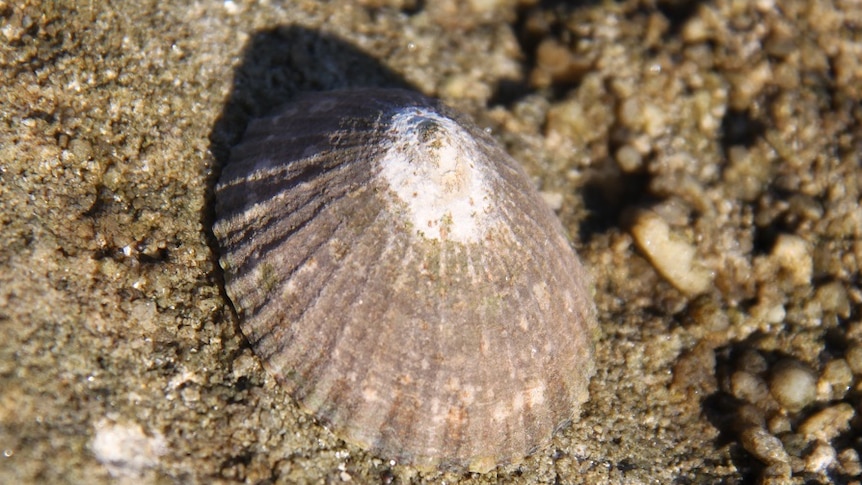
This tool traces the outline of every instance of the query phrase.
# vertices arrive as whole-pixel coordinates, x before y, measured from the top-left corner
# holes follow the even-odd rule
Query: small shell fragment
[[[657,271],[676,288],[689,295],[696,295],[708,291],[713,281],[712,273],[700,265],[696,257],[696,247],[678,238],[672,233],[669,224],[654,212],[646,210],[638,210],[631,231],[639,247],[646,255]]]
[[[227,291],[240,317],[241,329],[266,368],[302,406],[343,438],[385,458],[426,468],[487,471],[499,464],[512,463],[549,444],[553,432],[576,417],[593,371],[592,336],[596,325],[587,275],[571,249],[561,225],[521,169],[484,131],[437,101],[409,91],[368,89],[311,94],[251,123],[240,145],[234,148],[217,186],[215,234],[220,245]]]

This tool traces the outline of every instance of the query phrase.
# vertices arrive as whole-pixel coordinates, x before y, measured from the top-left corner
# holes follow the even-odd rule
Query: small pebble
[[[832,467],[836,459],[836,452],[833,447],[821,442],[817,444],[805,458],[805,469],[810,472],[815,473],[821,473]]]
[[[811,445],[811,441],[801,434],[792,432],[779,435],[785,450],[792,458],[802,457]],[[799,460],[797,468],[797,463],[792,463],[795,469],[801,470],[804,469],[804,463]]]
[[[561,210],[564,202],[564,196],[561,192],[543,191],[539,194],[550,209],[556,212]]]
[[[777,261],[778,266],[786,270],[792,279],[793,283],[799,285],[810,284],[813,271],[813,263],[812,256],[806,241],[800,237],[786,234],[783,234],[778,236],[771,254]]]
[[[843,399],[853,382],[853,374],[851,369],[845,359],[835,359],[824,365],[820,381],[828,385],[829,391],[829,396],[824,400]]]
[[[235,359],[232,364],[232,374],[234,379],[239,379],[248,376],[254,372],[258,364],[255,358],[251,355],[250,351],[245,351]]]
[[[762,462],[769,465],[778,464],[789,464],[789,457],[783,446],[782,442],[763,428],[755,427],[748,427],[742,431],[740,438],[744,449],[750,453],[756,458]]]
[[[802,423],[799,428],[799,432],[826,441],[830,441],[843,432],[849,429],[851,419],[855,416],[855,412],[853,408],[850,404],[842,402],[838,404],[824,409],[811,416]]]
[[[765,468],[759,482],[760,485],[785,485],[788,479],[790,479],[792,474],[792,470],[790,465],[786,463],[776,463]]]
[[[836,314],[844,318],[848,317],[850,313],[850,304],[846,290],[842,284],[836,281],[822,286],[817,289],[815,296],[815,300],[819,302],[823,311]]]
[[[644,131],[650,136],[654,138],[662,134],[667,129],[668,116],[662,108],[658,104],[650,103],[645,103],[643,112],[644,120]]]
[[[739,369],[744,370],[750,373],[756,374],[765,373],[768,369],[768,363],[761,353],[754,349],[743,349],[736,360],[737,366]]]
[[[811,369],[797,361],[788,359],[778,362],[773,370],[769,386],[771,393],[783,408],[790,412],[798,412],[813,402],[816,397],[816,391],[817,377]]]
[[[786,415],[780,414],[776,414],[769,418],[767,425],[768,430],[773,434],[777,435],[790,432],[792,429],[790,421]],[[785,445],[786,448],[786,442]]]
[[[727,312],[723,311],[712,299],[702,298],[692,302],[689,311],[689,315],[697,328],[704,332],[725,332],[730,325],[730,321]],[[743,367],[744,370],[751,370],[746,367]]]
[[[857,451],[853,448],[847,448],[838,454],[838,459],[844,472],[845,473],[851,476],[862,476],[862,462]]]
[[[629,97],[620,104],[618,115],[619,120],[622,124],[624,126],[632,130],[639,131],[642,127],[644,122],[643,115],[643,107],[641,101],[636,97]]]
[[[185,387],[179,392],[184,403],[189,404],[197,402],[200,400],[200,390],[198,386],[193,384]]]
[[[712,35],[711,29],[709,23],[700,16],[692,16],[684,25],[682,31],[682,38],[686,44],[696,44],[708,40]]]
[[[642,210],[637,213],[631,230],[636,242],[658,272],[675,287],[686,294],[693,295],[702,293],[708,290],[712,283],[712,274],[704,268],[698,266],[695,260],[696,248],[675,235],[671,234],[669,224],[655,213],[651,211]]]
[[[849,347],[845,355],[845,359],[847,363],[853,374],[858,376],[862,374],[862,344],[857,343]]]
[[[760,320],[768,324],[777,324],[783,321],[786,316],[786,310],[783,304],[775,302],[765,301],[761,301],[752,308],[751,314],[753,318]]]
[[[643,157],[637,149],[632,146],[627,144],[620,147],[615,154],[615,159],[620,169],[626,173],[632,173],[641,169],[643,165]]]
[[[536,48],[537,66],[531,73],[530,80],[532,85],[538,87],[546,87],[556,83],[572,83],[577,81],[589,70],[593,63],[589,58],[574,55],[569,47],[552,40],[545,40]]]
[[[763,428],[766,424],[764,412],[759,407],[752,404],[743,404],[737,411],[737,418],[736,420],[737,426],[759,428]]]
[[[745,371],[735,371],[731,377],[731,390],[733,395],[738,398],[754,404],[765,402],[768,398],[769,394],[769,389],[766,384],[760,377]]]

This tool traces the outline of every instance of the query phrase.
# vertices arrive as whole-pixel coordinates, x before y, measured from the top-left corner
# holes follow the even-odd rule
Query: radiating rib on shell
[[[213,229],[221,245],[228,292],[240,316],[242,330],[270,373],[306,408],[343,437],[382,456],[421,466],[484,471],[500,463],[514,462],[549,442],[553,431],[573,417],[585,396],[593,368],[590,335],[595,321],[585,273],[570,248],[559,223],[534,190],[522,169],[479,129],[438,102],[412,92],[397,90],[365,90],[311,94],[269,116],[252,122],[241,144],[235,148],[216,188],[217,221]]]

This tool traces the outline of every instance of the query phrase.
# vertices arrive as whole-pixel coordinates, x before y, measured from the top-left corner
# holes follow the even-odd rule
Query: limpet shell
[[[407,90],[367,89],[310,94],[266,117],[252,121],[241,143],[235,147],[217,185],[215,234],[219,242],[227,292],[240,317],[242,331],[268,371],[305,408],[339,436],[384,458],[425,468],[486,472],[499,464],[514,463],[550,442],[553,432],[576,416],[593,372],[592,335],[596,319],[587,275],[570,247],[560,223],[535,190],[522,168],[479,128],[438,101]]]

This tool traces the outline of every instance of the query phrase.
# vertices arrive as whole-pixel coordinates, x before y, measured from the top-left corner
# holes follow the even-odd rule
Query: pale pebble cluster
[[[743,449],[764,465],[759,483],[781,483],[795,476],[826,477],[830,474],[858,477],[862,469],[858,451],[851,442],[842,438],[851,433],[856,421],[860,404],[858,395],[862,387],[862,345],[856,343],[846,351],[843,358],[835,358],[821,365],[816,365],[787,357],[779,358],[754,349],[745,349],[733,357],[735,369],[722,383],[723,389],[737,401],[733,428]]]

